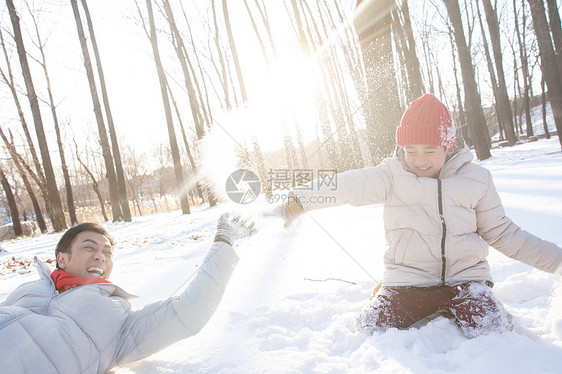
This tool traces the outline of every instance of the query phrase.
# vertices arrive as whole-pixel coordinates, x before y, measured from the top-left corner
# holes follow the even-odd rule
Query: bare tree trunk
[[[168,86],[168,91],[174,107],[180,126],[180,130],[182,135],[182,139],[186,150],[186,154],[190,163],[191,168],[193,174],[197,174],[197,167],[194,160],[188,141],[187,137],[183,123],[181,119],[180,113],[173,95],[171,91]],[[204,198],[200,184],[197,180],[196,185],[197,192],[201,201],[204,201]],[[192,175],[193,178],[196,178],[196,176]]]
[[[409,76],[406,65],[406,58],[407,44],[405,38],[405,33],[403,29],[400,9],[397,8],[391,11],[391,20],[392,18],[391,27],[392,39],[395,51],[395,57],[398,61],[396,72],[400,98],[401,103],[408,103],[421,96],[413,94],[410,90]]]
[[[35,18],[30,9],[35,28],[37,40],[37,47],[39,48],[41,55],[41,65],[46,78],[47,90],[49,98],[49,105],[53,119],[55,131],[61,164],[65,185],[69,217],[72,225],[78,224],[75,208],[71,182],[65,157],[64,149],[60,132],[59,124],[51,86],[50,78],[48,72],[44,47],[43,43],[40,36],[38,25]]]
[[[46,191],[46,180],[36,152],[35,146],[30,134],[20,101],[17,94],[10,62],[9,55],[6,49],[5,43],[1,29],[0,30],[0,39],[7,67],[8,76],[5,75],[0,67],[0,72],[5,82],[8,86],[13,97],[24,132],[36,170],[36,174],[40,183],[41,188]],[[48,197],[46,192],[44,196],[46,204],[48,204]]]
[[[521,118],[518,124],[517,117],[518,112],[517,101],[517,95],[519,90],[519,97],[521,97],[521,93],[519,81],[518,71],[515,54],[512,46],[513,53],[514,59],[513,72],[514,76],[513,85],[513,98],[514,96],[513,105],[513,109],[512,111],[513,115],[513,119],[515,131],[515,135],[518,140],[520,139],[522,132],[521,123]]]
[[[5,175],[2,167],[0,165],[0,182],[2,185],[5,193],[9,208],[12,219],[14,233],[16,237],[23,235],[19,214],[17,206],[12,190],[8,181]]]
[[[205,134],[205,123],[207,127],[210,131],[210,127],[212,115],[210,113],[210,107],[206,85],[206,83],[203,79],[203,85],[205,90],[205,94],[207,98],[206,102],[205,102],[200,84],[191,60],[187,54],[187,50],[184,45],[184,53],[186,57],[186,61],[190,71],[192,78],[192,80],[196,88],[199,101],[198,104],[198,108],[199,112],[204,112],[199,114],[200,122],[201,134]],[[201,71],[203,67],[199,66],[199,70]],[[202,73],[199,74],[202,76]]]
[[[502,120],[504,122],[507,140],[509,145],[515,144],[516,140],[514,130],[513,117],[509,100],[503,67],[502,51],[501,48],[499,27],[497,17],[497,10],[493,8],[490,0],[482,0],[489,30],[496,70],[497,74],[499,99],[498,102]]]
[[[55,231],[62,231],[67,228],[54,172],[51,161],[47,142],[42,121],[38,100],[35,91],[21,32],[18,16],[12,0],[6,0],[14,33],[14,38],[16,42],[17,50],[22,69],[22,71],[26,86],[28,99],[30,104],[35,126],[45,173],[48,194],[48,198],[51,205],[52,211],[51,221]]]
[[[451,51],[453,64],[453,72],[455,81],[456,95],[458,110],[458,120],[459,125],[456,127],[461,131],[461,135],[469,146],[473,146],[473,143],[470,135],[469,128],[466,123],[466,118],[464,110],[463,102],[462,102],[460,86],[458,76],[457,60],[457,56],[455,52],[455,44],[454,39],[453,32],[452,28],[448,26],[448,34],[451,47]]]
[[[356,41],[356,37],[349,26],[345,28],[346,33],[347,45],[343,46],[343,41],[340,42],[343,54],[346,60],[347,68],[351,75],[358,97],[359,102],[363,103],[367,101],[366,81],[364,80],[365,74],[361,60],[360,47]],[[327,17],[331,24],[333,31],[337,28],[330,11],[332,10],[326,3],[325,1],[317,0],[318,8],[323,8],[327,15]],[[338,14],[338,19],[340,23],[344,23],[345,20],[339,9],[338,2],[337,0],[334,1],[334,6]],[[346,107],[348,111],[347,115],[352,123],[353,118],[350,112],[349,95],[346,95]],[[320,16],[320,21],[325,17],[322,13]],[[361,159],[362,157],[359,152],[357,159]],[[350,123],[350,128],[354,126]],[[349,129],[353,132],[354,130]]]
[[[481,105],[480,95],[478,91],[475,76],[471,55],[466,43],[461,18],[458,0],[443,0],[453,27],[455,40],[458,51],[466,103],[467,120],[472,129],[471,136],[474,143],[477,156],[481,161],[490,157],[490,142],[489,135]]]
[[[198,138],[201,139],[204,135],[204,128],[201,115],[199,109],[199,104],[197,101],[192,81],[186,61],[187,56],[184,54],[185,48],[182,37],[177,27],[170,4],[168,0],[163,1],[164,8],[171,32],[172,36],[175,41],[175,50],[182,69],[183,74],[193,120]]]
[[[253,29],[257,39],[260,45],[263,56],[266,63],[269,67],[271,64],[270,59],[266,48],[264,43],[261,37],[261,34],[258,28],[253,15],[248,5],[248,4],[247,0],[244,0],[244,4],[249,17],[252,24]]]
[[[498,124],[498,128],[500,135],[499,139],[504,141],[505,131],[505,127],[502,121],[503,116],[498,109],[500,100],[500,94],[498,89],[498,85],[495,71],[492,59],[489,51],[488,42],[486,37],[480,9],[478,5],[478,1],[476,1],[478,18],[483,41],[484,50],[489,73],[493,91],[494,97],[494,106]]]
[[[80,15],[77,4],[77,0],[71,0],[71,3],[77,27],[78,34],[84,58],[84,64],[89,84],[90,91],[92,98],[102,151],[109,183],[110,200],[113,214],[113,221],[118,221],[123,219],[119,196],[117,179],[114,166],[114,161],[112,156],[103,118],[95,80],[93,70]]]
[[[349,136],[342,110],[343,108],[342,102],[345,101],[341,87],[340,78],[337,73],[339,69],[335,66],[336,60],[333,53],[326,52],[320,66],[319,79],[323,85],[323,89],[315,91],[315,101],[318,105],[322,131],[325,139],[322,145],[326,144],[328,148],[328,155],[332,165],[341,171],[350,169],[354,162],[354,153],[349,146]],[[308,54],[316,52],[318,48],[329,35],[323,17],[319,18],[324,30],[324,37],[320,32],[311,10],[306,2],[298,2],[301,10],[297,7],[297,2],[292,0],[293,14],[297,21],[297,33],[303,53]],[[293,148],[292,141],[285,144],[289,155],[293,160],[291,148]],[[332,133],[328,111],[329,110],[336,129],[335,133]],[[337,134],[337,141],[333,135]]]
[[[231,68],[231,60],[229,59],[225,59],[226,66],[227,76],[229,83],[229,87],[233,88],[232,89],[232,96],[234,99],[234,105],[235,107],[239,107],[238,97],[237,92],[235,86],[233,75]]]
[[[305,56],[310,56],[310,48],[307,41],[302,23],[299,11],[297,5],[296,0],[291,0],[293,11],[293,17],[296,23],[297,30],[299,42],[302,51]]]
[[[379,161],[383,158],[391,155],[395,147],[395,132],[402,114],[396,77],[390,31],[391,19],[391,11],[397,6],[393,0],[387,0],[372,2],[360,0],[355,8],[354,25],[357,31],[363,54],[363,60],[365,67],[368,92],[368,100],[364,105],[364,111],[367,124],[367,130],[370,150],[372,158]]]
[[[559,72],[557,66],[557,60],[553,48],[545,13],[544,4],[542,0],[528,0],[530,5],[532,18],[539,49],[541,61],[541,69],[547,86],[554,119],[559,136],[559,140],[562,148],[562,121],[562,89]]]
[[[14,142],[10,143],[0,126],[0,136],[4,142],[17,169],[20,175],[25,186],[33,206],[36,216],[37,223],[42,233],[46,233],[47,229],[46,224],[43,217],[41,209],[34,192],[25,172],[24,166],[22,164],[21,160],[23,160],[22,156],[18,154],[15,147],[13,143]]]
[[[541,99],[542,113],[543,127],[546,137],[546,139],[550,139],[550,133],[548,127],[547,121],[546,104],[546,97],[545,84],[544,75],[541,80],[541,91],[542,89]]]
[[[0,135],[3,139],[6,144],[8,144],[8,150],[12,158],[16,158],[22,166],[27,172],[40,189],[42,194],[47,194],[47,191],[42,189],[43,186],[40,181],[38,176],[28,164],[25,160],[17,151],[14,144],[13,137],[10,130],[11,143],[7,138],[3,132],[0,127]],[[47,203],[45,207],[48,207]]]
[[[554,53],[556,57],[559,72],[562,72],[562,30],[561,23],[558,6],[556,0],[546,0],[548,7],[548,13],[550,24],[550,30],[552,35],[552,39],[554,46]]]
[[[219,76],[223,90],[226,107],[229,110],[232,106],[230,100],[230,96],[228,86],[228,79],[226,69],[226,62],[223,55],[222,48],[220,44],[218,23],[216,15],[216,11],[215,0],[212,0],[212,8],[214,24],[215,33],[214,37],[215,45],[219,59],[220,64],[221,68],[221,73]]]
[[[303,33],[305,30],[308,34],[308,37],[310,49],[314,52],[318,50],[319,46],[323,44],[324,38],[320,34],[317,23],[314,19],[312,12],[307,2],[300,1],[299,3],[302,13],[305,24],[303,28]],[[322,17],[318,18],[324,26],[325,35],[327,39],[325,24]],[[309,24],[312,23],[312,26]]]
[[[447,96],[445,94],[441,74],[439,69],[439,65],[436,58],[435,54],[432,54],[438,81],[439,93],[440,96],[445,105],[447,106],[446,100]]]
[[[273,39],[269,21],[265,4],[266,3],[262,0],[262,4],[261,7],[257,0],[255,0],[256,6],[258,9],[266,30],[270,44],[272,48],[273,58],[275,61],[277,58],[277,50],[276,45]]]
[[[526,27],[526,16],[523,2],[521,8],[523,24],[522,27],[522,32],[520,32],[516,5],[517,1],[513,0],[515,30],[518,42],[519,48],[520,59],[522,67],[523,85],[523,94],[527,133],[533,135],[532,119],[531,121],[530,111],[529,84],[530,77],[528,66],[528,61],[526,49],[525,33]]]
[[[105,222],[109,220],[105,209],[105,205],[104,200],[102,197],[101,192],[99,188],[99,185],[93,174],[86,165],[81,159],[80,157],[80,153],[76,144],[75,142],[76,150],[76,155],[77,159],[92,180],[92,187],[98,199],[103,217]]]
[[[123,220],[130,223],[132,220],[127,194],[127,190],[118,141],[109,101],[101,59],[95,36],[93,24],[90,15],[86,0],[80,0],[84,9],[85,14],[95,58],[98,74],[104,107],[107,119],[115,165],[115,170],[117,179],[118,195],[122,213]]]
[[[405,37],[404,39],[405,43],[404,48],[405,66],[408,73],[409,82],[408,91],[409,95],[408,97],[410,102],[419,97],[424,93],[424,87],[422,81],[420,69],[420,64],[415,49],[415,41],[411,24],[409,9],[408,4],[408,0],[404,0],[401,7],[400,12],[403,18],[403,23],[401,26]]]
[[[46,233],[47,231],[46,223],[45,223],[39,203],[31,185],[25,173],[25,172],[21,166],[18,161],[14,160],[14,164],[15,163],[31,201],[36,216],[36,220],[39,227],[41,233]]]
[[[239,59],[232,31],[226,0],[222,0],[222,5],[225,22],[228,38],[233,60],[235,67],[243,101],[244,102],[248,101],[246,89]]]
[[[324,75],[330,78],[326,83],[328,97],[334,96],[330,101],[334,104],[330,104],[332,111],[336,110],[336,125],[339,131],[337,131],[340,138],[340,150],[343,155],[348,155],[341,160],[346,162],[345,169],[355,169],[363,166],[363,160],[357,134],[355,129],[348,91],[345,87],[345,79],[341,73],[345,68],[341,66],[339,57],[341,54],[331,45],[331,52],[327,57],[326,69]],[[356,66],[361,64],[359,60],[353,62],[351,56],[347,53],[350,49],[342,45],[343,53],[346,60],[347,66],[350,72],[356,71]],[[354,76],[353,77],[361,102],[366,102],[364,82],[361,78],[359,85]],[[304,153],[304,147],[297,122],[295,121],[297,133],[297,138],[302,155]],[[324,40],[329,39],[329,32],[323,20],[326,16],[320,15],[320,21],[322,25],[324,33]],[[325,9],[327,13],[327,17],[333,32],[336,28],[329,9]],[[307,6],[311,18],[314,16]],[[361,68],[358,73],[363,74]],[[319,42],[324,43],[320,37]]]
[[[472,1],[463,0],[465,11],[464,13],[466,17],[466,33],[468,38],[467,43],[467,47],[470,52],[472,49],[472,41],[475,21],[474,8],[474,2]],[[470,6],[470,12],[469,9],[469,4]]]
[[[207,109],[206,110],[203,100],[203,96],[195,75],[195,71],[187,54],[187,49],[183,46],[186,60],[193,75],[193,81],[194,81],[198,91],[200,103],[200,107],[203,108],[203,112],[209,131],[212,118],[211,113],[211,107],[209,103],[209,96],[203,73],[203,69],[199,59],[189,24],[188,22],[189,33],[196,61],[199,67],[201,79],[203,83],[203,87],[205,91]],[[205,188],[201,186],[201,182],[197,180],[197,192],[202,201],[205,201],[203,197],[203,189],[207,192],[209,202],[209,206],[213,207],[219,203],[219,202],[210,187]],[[187,154],[194,172],[197,172],[197,166],[193,158],[185,132],[183,125],[180,120],[181,128]],[[215,38],[217,49],[219,45],[218,40],[218,27],[216,19],[216,14],[213,0],[213,16],[215,23],[215,28],[216,36]],[[225,95],[227,107],[230,107],[228,90],[228,86],[225,82],[222,87],[225,91]],[[223,64],[222,53],[219,48],[218,51],[222,67],[223,74],[226,74],[226,70]],[[196,129],[196,132],[198,139],[202,139],[204,132],[204,127],[202,126],[200,131]],[[213,62],[220,80],[221,75]],[[176,106],[175,101],[173,106]],[[226,83],[226,76],[224,79]]]
[[[208,90],[205,78],[203,74],[203,67],[200,61],[195,44],[189,23],[187,23],[191,43],[193,47],[193,52],[195,57],[196,63],[199,69],[199,75],[204,89],[200,89],[199,80],[196,75],[195,70],[189,59],[188,58],[188,63],[191,69],[194,81],[196,85],[198,92],[200,104],[203,110],[203,114],[208,128],[210,129],[210,125],[212,122],[212,117],[210,105],[208,96]],[[203,92],[205,93],[205,99],[204,101]],[[187,57],[187,49],[185,53]]]
[[[184,189],[184,179],[180,155],[174,127],[167,89],[168,85],[166,76],[162,65],[158,46],[157,37],[152,6],[152,0],[146,0],[150,29],[150,38],[154,57],[158,76],[160,84],[161,92],[166,119],[175,174],[176,179],[177,191],[179,195],[183,215],[190,213],[189,203]]]
[[[7,76],[0,67],[0,75],[9,88],[15,103],[18,113],[26,138],[35,168],[35,173],[29,168],[28,172],[40,189],[42,195],[44,200],[48,216],[51,217],[52,213],[51,205],[48,198],[48,192],[46,184],[46,180],[36,152],[35,147],[28,128],[21,104],[18,97],[15,84],[10,61],[1,29],[0,27],[0,39],[7,67]]]
[[[432,65],[429,58],[430,53],[429,32],[425,29],[421,36],[422,40],[422,46],[423,48],[425,65],[427,70],[427,77],[429,85],[429,92],[431,93],[435,92],[434,86],[432,69]]]
[[[336,65],[335,52],[326,57],[326,61],[323,65],[323,78],[326,96],[328,100],[328,107],[330,108],[332,117],[334,121],[338,138],[339,153],[340,153],[339,163],[340,171],[348,170],[356,167],[357,163],[354,157],[355,153],[352,150],[349,132],[344,114],[346,98],[344,94],[345,90],[341,81],[341,78],[338,73],[341,69]],[[322,39],[318,37],[319,43],[322,43]],[[316,30],[316,25],[313,26]]]

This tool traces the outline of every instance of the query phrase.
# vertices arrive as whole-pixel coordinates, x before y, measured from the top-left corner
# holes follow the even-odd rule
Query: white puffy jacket
[[[13,374],[84,373],[104,373],[114,366],[146,357],[173,343],[198,333],[211,317],[218,305],[238,259],[232,247],[224,243],[214,243],[205,258],[194,279],[183,293],[176,297],[146,305],[142,310],[133,311],[128,299],[132,296],[114,284],[93,284],[76,287],[60,294],[56,291],[50,275],[52,270],[45,264],[37,260],[40,280],[23,284],[13,291],[0,306],[0,372]]]
[[[388,287],[452,285],[469,281],[492,281],[487,260],[488,246],[492,246],[507,256],[548,272],[554,272],[562,264],[562,249],[521,229],[506,216],[489,171],[481,166],[472,163],[472,154],[461,140],[455,151],[446,162],[437,178],[418,177],[406,167],[402,148],[398,149],[395,157],[384,160],[379,166],[348,171],[337,175],[336,188],[330,183],[314,181],[312,187],[294,190],[305,211],[343,204],[359,206],[384,202],[384,224],[388,247],[384,255],[385,269],[383,284]]]

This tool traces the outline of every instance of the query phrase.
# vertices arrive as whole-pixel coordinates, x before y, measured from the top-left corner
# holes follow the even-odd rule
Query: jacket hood
[[[128,300],[131,299],[138,298],[138,296],[127,292],[120,287],[112,283],[110,284],[103,284],[95,284],[99,287],[108,291],[113,296],[118,296]],[[34,259],[37,264],[37,268],[40,278],[46,280],[50,281],[54,288],[54,283],[51,277],[53,270],[49,265],[42,261],[35,255]]]
[[[456,146],[452,154],[448,155],[445,163],[438,176],[440,178],[446,177],[456,173],[459,169],[473,160],[473,156],[468,146],[462,137],[457,137]],[[394,157],[399,160],[405,170],[412,172],[412,170],[406,165],[404,148],[401,146],[396,146]]]

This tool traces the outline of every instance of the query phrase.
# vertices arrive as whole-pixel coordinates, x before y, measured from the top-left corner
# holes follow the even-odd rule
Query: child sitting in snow
[[[466,336],[473,337],[492,331],[500,332],[513,329],[513,320],[490,290],[493,283],[487,259],[489,245],[507,256],[547,272],[562,272],[562,248],[522,230],[507,217],[488,170],[471,162],[473,156],[461,138],[456,137],[454,124],[449,110],[433,94],[425,94],[410,105],[405,112],[396,133],[397,149],[394,156],[375,167],[348,171],[337,175],[337,189],[333,191],[325,184],[313,181],[313,187],[294,191],[287,202],[278,208],[281,215],[289,222],[304,211],[344,204],[359,206],[384,202],[384,222],[388,247],[384,255],[385,271],[381,286],[369,304],[358,316],[357,327],[369,333],[390,327],[407,328],[420,325],[439,315],[453,318]],[[335,196],[335,203],[312,203],[311,201],[334,201],[334,199],[319,199],[318,196]],[[308,198],[313,195],[318,198],[312,200]]]

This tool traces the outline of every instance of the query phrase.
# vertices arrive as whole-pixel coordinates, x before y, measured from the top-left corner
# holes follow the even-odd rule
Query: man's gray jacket
[[[0,365],[2,373],[66,373],[70,374],[85,373],[104,373],[114,366],[144,358],[176,342],[199,332],[212,316],[220,301],[238,259],[233,249],[228,244],[217,242],[211,247],[194,279],[183,293],[178,296],[150,304],[137,311],[132,310],[128,299],[132,296],[116,285],[110,284],[94,284],[80,286],[58,294],[50,277],[51,270],[47,265],[37,260],[40,280],[23,284],[13,291],[0,306]]]

